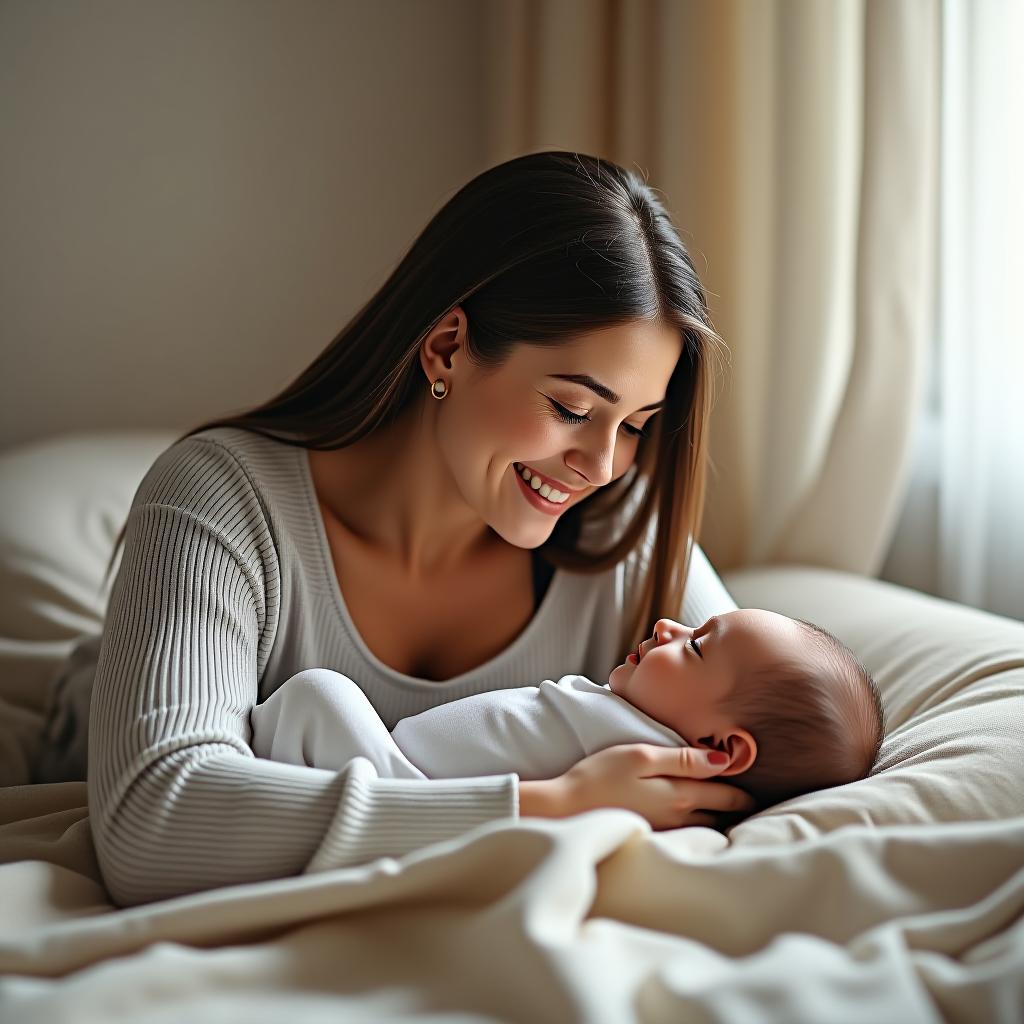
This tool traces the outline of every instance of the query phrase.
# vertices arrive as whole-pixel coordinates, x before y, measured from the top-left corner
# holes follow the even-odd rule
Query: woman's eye
[[[560,418],[567,422],[574,423],[581,423],[589,420],[589,416],[577,414],[573,413],[557,402],[552,399],[549,399]]]
[[[582,415],[573,413],[557,402],[552,399],[549,399],[559,417],[566,422],[576,424],[589,421],[590,417],[586,415]],[[648,435],[645,428],[638,428],[628,424],[623,424],[623,429],[632,436],[639,437],[647,437]]]
[[[691,638],[688,642],[698,656],[702,658],[702,655],[697,645],[697,641]]]

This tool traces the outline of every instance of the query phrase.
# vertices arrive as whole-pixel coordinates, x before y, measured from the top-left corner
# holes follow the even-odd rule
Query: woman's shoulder
[[[199,495],[209,501],[226,492],[247,493],[257,500],[281,485],[294,468],[296,449],[252,431],[230,426],[217,426],[193,433],[174,442],[158,455],[143,479],[135,499],[175,504],[185,498],[194,501]]]
[[[158,455],[141,481],[133,498],[130,515],[150,505],[177,511],[236,549],[269,556],[276,545],[278,494],[294,489],[296,451],[281,443],[248,430],[232,427],[213,427],[189,435],[174,442]]]

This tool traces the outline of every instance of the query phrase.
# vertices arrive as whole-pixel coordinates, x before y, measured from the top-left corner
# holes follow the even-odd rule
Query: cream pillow
[[[868,779],[795,797],[750,817],[729,831],[733,845],[777,843],[813,836],[853,823],[888,824],[996,819],[1024,815],[1024,623],[932,597],[894,584],[827,569],[787,566],[724,573],[724,582],[742,607],[761,607],[817,623],[850,647],[874,677],[887,707],[888,728],[877,766]]]
[[[126,519],[136,489],[156,457],[179,436],[166,430],[64,435],[0,451],[0,786],[30,782],[29,765],[39,739],[52,679],[80,636],[101,633],[107,595],[100,587],[114,538]]]

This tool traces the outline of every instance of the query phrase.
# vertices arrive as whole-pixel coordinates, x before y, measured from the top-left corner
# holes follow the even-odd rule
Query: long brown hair
[[[304,448],[331,450],[351,445],[429,396],[417,356],[423,338],[458,304],[468,317],[467,359],[483,367],[499,368],[517,344],[557,346],[591,330],[642,320],[657,320],[678,328],[684,348],[671,377],[663,409],[651,422],[650,436],[640,439],[634,465],[623,476],[565,512],[538,553],[553,566],[583,573],[599,573],[623,560],[642,540],[654,514],[658,518],[649,571],[640,583],[632,613],[626,614],[621,637],[623,653],[649,634],[657,617],[680,615],[692,548],[701,524],[706,484],[708,422],[713,402],[711,356],[722,342],[710,323],[704,291],[686,247],[655,191],[637,174],[607,160],[573,152],[545,151],[511,159],[472,178],[434,215],[386,281],[333,340],[294,381],[264,405],[197,425],[177,440],[216,426],[235,426]],[[116,537],[104,584],[126,533],[126,523]],[[595,550],[582,545],[593,533],[611,540]],[[617,538],[611,534],[628,507],[635,510]]]

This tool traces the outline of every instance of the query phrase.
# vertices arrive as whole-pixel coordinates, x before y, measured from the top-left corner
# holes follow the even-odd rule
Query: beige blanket
[[[232,887],[125,910],[110,906],[98,875],[89,835],[84,783],[0,789],[0,1019],[23,1022],[81,1021],[310,1022],[348,1020],[651,1021],[831,1022],[1020,1021],[1024,996],[1024,820],[892,826],[851,825],[807,841],[745,848],[704,827],[657,833],[630,811],[602,810],[559,821],[532,819],[487,825],[399,860],[272,882]]]

